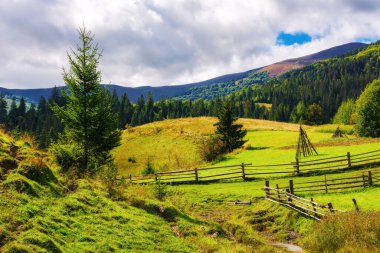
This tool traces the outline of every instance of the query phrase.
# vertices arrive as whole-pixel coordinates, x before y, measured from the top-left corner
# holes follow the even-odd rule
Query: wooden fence
[[[264,188],[265,194],[265,198],[270,201],[274,202],[289,208],[298,212],[307,217],[315,219],[315,220],[319,220],[326,215],[338,212],[344,212],[333,208],[333,206],[331,203],[325,204],[320,204],[315,202],[312,198],[308,199],[302,198],[291,193],[290,193],[289,189],[285,190],[279,188],[277,184],[276,188],[269,187],[269,181],[266,181],[266,184]],[[356,204],[356,201],[353,202]]]
[[[328,179],[325,174],[324,179],[320,180],[306,181],[296,182],[293,180],[289,180],[289,185],[285,187],[277,185],[279,189],[285,190],[288,189],[290,193],[294,194],[297,193],[326,193],[340,191],[350,189],[358,188],[362,188],[370,186],[373,186],[376,182],[380,182],[379,178],[379,174],[375,174],[371,171],[369,171],[365,174],[359,175],[352,175],[340,178],[336,178]]]
[[[209,182],[218,181],[226,179],[239,179],[247,180],[249,175],[251,175],[248,166],[251,166],[251,164],[243,164],[238,165],[222,166],[216,167],[196,168],[188,170],[183,170],[163,172],[159,172],[154,174],[146,175],[134,176],[130,176],[128,180],[133,183],[149,183],[154,182],[158,180],[162,183],[172,183],[176,184],[184,183],[188,183]]]
[[[347,154],[338,156],[312,160],[308,161],[299,161],[297,158],[294,163],[294,167],[297,174],[301,174],[313,172],[315,171],[336,170],[353,169],[358,168],[372,164],[380,164],[380,150],[373,151],[357,154],[352,154],[348,151]]]
[[[272,176],[296,176],[316,172],[322,172],[353,169],[359,168],[367,166],[380,164],[380,150],[351,155],[350,152],[344,155],[307,161],[297,161],[292,163],[252,165],[251,163],[244,163],[236,165],[223,166],[215,167],[197,168],[187,170],[183,170],[160,172],[154,174],[131,176],[123,179],[132,183],[151,183],[159,180],[163,183],[171,183],[175,184],[190,183],[211,182],[234,179],[251,180],[257,178],[268,178]],[[117,179],[120,180],[119,176]]]

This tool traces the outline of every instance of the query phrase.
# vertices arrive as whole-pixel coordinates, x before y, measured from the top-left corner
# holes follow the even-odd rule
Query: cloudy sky
[[[78,43],[77,28],[83,24],[95,34],[95,40],[103,50],[100,67],[103,75],[103,82],[128,86],[180,84],[204,80],[224,74],[244,71],[282,60],[312,53],[334,46],[353,41],[372,42],[380,39],[380,5],[377,0],[372,1],[348,0],[264,0],[115,0],[109,1],[93,0],[0,0],[0,86],[10,88],[25,88],[48,87],[55,85],[63,85],[61,73],[63,67],[67,67],[67,51]]]

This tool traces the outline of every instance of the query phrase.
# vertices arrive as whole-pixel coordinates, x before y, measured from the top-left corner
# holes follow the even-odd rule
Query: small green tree
[[[324,115],[323,108],[318,104],[315,103],[308,106],[306,112],[306,116],[305,123],[312,125],[318,125],[323,123],[324,119]]]
[[[353,124],[353,114],[355,110],[355,103],[353,99],[349,99],[345,101],[343,101],[333,119],[333,123],[336,124],[344,124],[348,125],[349,124]]]
[[[370,83],[365,89],[361,95],[358,99],[356,103],[356,113],[355,117],[356,123],[356,130],[360,136],[371,137],[380,137],[380,110],[379,112],[380,104],[380,78]]]
[[[246,141],[244,138],[246,135],[247,131],[242,129],[243,125],[234,123],[238,119],[234,115],[234,110],[233,105],[231,100],[226,100],[219,112],[217,117],[218,117],[219,122],[213,125],[216,126],[216,133],[219,137],[223,144],[224,150],[226,152],[232,152],[234,149],[242,147]]]
[[[79,28],[80,45],[67,56],[71,67],[69,71],[64,70],[63,75],[64,81],[68,88],[68,93],[64,92],[63,95],[67,102],[65,106],[60,106],[56,103],[52,105],[52,109],[64,125],[64,131],[57,143],[53,146],[53,150],[59,163],[67,169],[71,167],[76,168],[81,175],[86,173],[93,174],[106,164],[111,160],[110,150],[120,144],[120,132],[117,128],[117,114],[113,112],[110,95],[100,86],[101,78],[101,73],[98,69],[100,54],[98,47],[93,44],[93,37],[92,33],[84,28]]]
[[[302,101],[297,104],[297,105],[293,110],[290,116],[290,122],[295,123],[303,123],[303,121],[306,115],[306,109],[305,105]]]

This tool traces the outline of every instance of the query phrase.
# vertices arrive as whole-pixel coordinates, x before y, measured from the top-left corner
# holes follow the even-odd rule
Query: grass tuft
[[[315,223],[309,234],[304,241],[305,246],[313,252],[323,252],[327,253],[340,252],[361,252],[363,253],[378,252],[380,245],[380,212],[350,212],[337,215],[331,216],[319,223]]]

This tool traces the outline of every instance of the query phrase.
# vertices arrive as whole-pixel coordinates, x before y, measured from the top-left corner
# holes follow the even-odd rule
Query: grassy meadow
[[[218,120],[210,117],[199,117],[160,121],[128,129],[123,132],[122,145],[115,149],[113,153],[120,174],[125,176],[140,174],[149,160],[157,171],[188,169],[196,167],[233,165],[242,163],[263,164],[273,164],[294,162],[295,158],[296,145],[298,140],[299,125],[294,124],[251,119],[239,119],[239,123],[243,124],[244,128],[248,130],[246,147],[227,156],[221,161],[209,165],[202,160],[198,151],[199,143],[202,139],[214,132],[213,124]],[[308,126],[304,127],[311,141],[315,146],[319,154],[318,158],[343,155],[349,152],[353,154],[380,149],[380,139],[359,138],[353,135],[353,126],[339,126],[346,133],[344,138],[330,138],[339,125],[325,125],[316,127]],[[303,158],[304,161],[316,159],[316,157]]]
[[[341,229],[345,223],[338,217],[336,222],[330,222],[330,218],[322,222],[328,229],[321,230],[318,222],[304,217],[296,212],[265,200],[263,189],[265,179],[269,177],[271,186],[278,184],[285,187],[292,178],[296,189],[298,183],[323,179],[325,175],[315,174],[299,177],[286,175],[274,177],[267,175],[245,182],[241,180],[204,184],[167,185],[160,188],[156,185],[121,184],[101,178],[73,180],[59,172],[48,153],[38,151],[29,136],[23,136],[17,140],[0,131],[0,165],[2,169],[0,181],[0,252],[222,252],[288,252],[272,245],[279,242],[299,245],[311,250],[318,249],[318,238],[324,233],[335,231],[338,223]],[[162,121],[128,129],[123,132],[122,145],[112,151],[121,175],[140,174],[149,160],[158,171],[174,170],[199,166],[218,166],[243,163],[264,164],[288,163],[294,161],[299,125],[259,120],[243,119],[239,120],[248,131],[246,147],[228,155],[222,160],[212,164],[204,163],[198,153],[199,141],[214,131],[215,118],[203,117]],[[331,202],[336,209],[348,211],[346,220],[360,220],[369,215],[376,217],[379,209],[380,183],[376,182],[374,187],[349,189],[343,192],[311,194],[300,192],[300,196],[307,198],[313,197],[317,203],[325,204]],[[352,126],[342,126],[346,133],[345,138],[335,139],[330,138],[337,125],[325,125],[316,127],[305,126],[307,133],[320,155],[302,160],[308,160],[346,154],[349,150],[352,154],[380,149],[379,139],[356,138]],[[369,170],[380,174],[380,167],[341,171],[326,175],[330,179],[361,175]],[[335,247],[348,248],[353,252],[357,249],[351,247],[347,238],[359,228],[351,227],[344,233],[335,234],[340,241]],[[363,252],[372,252],[378,245],[369,243],[363,246]],[[237,206],[229,203],[236,200],[253,202],[248,206]],[[352,197],[357,200],[361,212],[357,215],[353,210]],[[163,199],[157,199],[158,188],[163,192]],[[324,245],[331,245],[330,241],[323,241]]]

